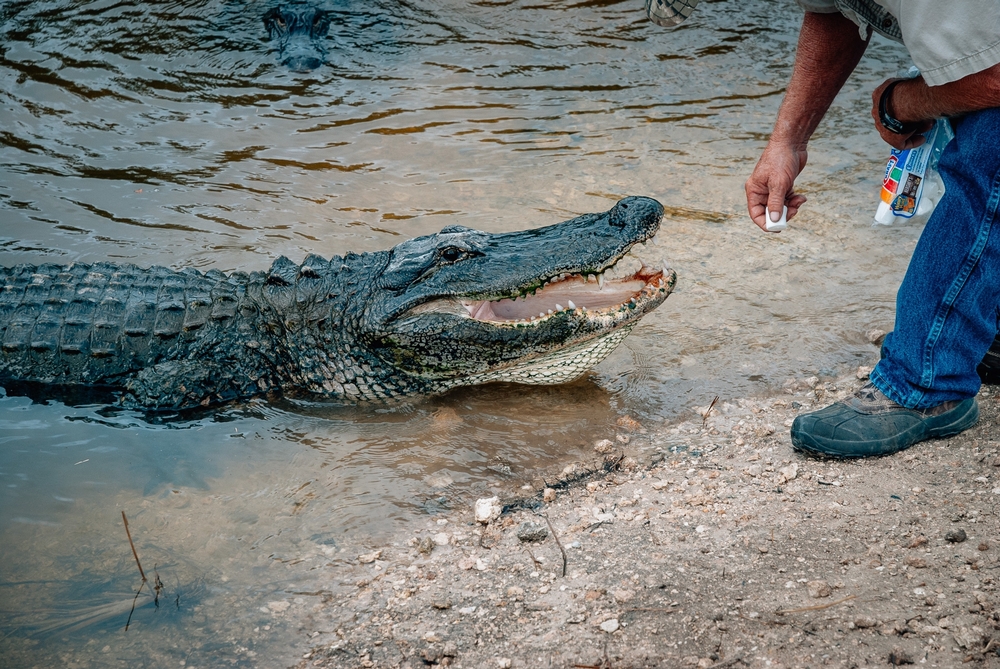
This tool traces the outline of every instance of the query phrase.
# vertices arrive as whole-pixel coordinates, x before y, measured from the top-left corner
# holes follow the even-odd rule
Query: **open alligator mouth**
[[[513,298],[505,297],[501,298],[451,297],[432,300],[408,311],[407,316],[423,313],[448,313],[494,325],[513,325],[520,326],[540,324],[560,312],[567,311],[593,318],[628,310],[640,315],[659,304],[672,289],[676,278],[675,273],[666,267],[656,268],[648,265],[629,250],[603,270],[562,273],[525,288],[523,293]],[[626,259],[632,259],[632,266],[627,267]]]
[[[640,269],[621,278],[606,278],[605,273],[563,273],[547,281],[539,290],[513,299],[487,300],[462,300],[461,304],[468,313],[469,317],[483,322],[527,324],[548,318],[554,314],[567,310],[579,312],[614,312],[625,308],[640,309],[654,300],[661,292],[672,287],[672,271],[665,269],[654,269],[643,264]]]
[[[629,250],[603,270],[561,273],[543,282],[540,287],[513,298],[481,299],[459,298],[462,309],[443,309],[440,302],[424,305],[423,311],[454,311],[469,318],[487,323],[525,325],[539,323],[564,310],[594,316],[618,312],[624,309],[637,310],[640,314],[645,312],[650,304],[661,302],[660,297],[672,290],[675,278],[673,271],[666,268],[658,269],[648,265]],[[625,259],[630,257],[641,266],[637,269],[623,267]]]

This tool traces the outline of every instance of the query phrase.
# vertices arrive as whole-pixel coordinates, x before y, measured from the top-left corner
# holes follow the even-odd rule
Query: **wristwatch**
[[[879,119],[881,123],[886,129],[895,134],[908,134],[913,132],[918,129],[919,124],[911,122],[903,122],[891,116],[888,110],[890,97],[893,90],[896,86],[907,79],[899,79],[890,83],[883,91],[880,97],[879,104]]]

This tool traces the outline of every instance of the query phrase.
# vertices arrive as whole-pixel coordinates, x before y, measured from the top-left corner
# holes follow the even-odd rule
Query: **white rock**
[[[600,629],[608,633],[613,633],[617,631],[620,627],[618,619],[614,618],[603,621],[600,625]]]
[[[269,610],[276,613],[280,613],[286,611],[290,607],[290,603],[286,601],[272,601],[267,603],[267,606]]]
[[[447,533],[441,532],[443,533],[438,533],[432,536],[433,543],[439,546],[447,546],[450,542],[450,535]]]
[[[475,506],[475,518],[477,522],[485,524],[497,519],[500,515],[502,510],[498,497],[495,496],[490,498],[483,498],[476,501]]]
[[[780,475],[784,478],[785,481],[789,481],[793,480],[797,477],[798,473],[798,463],[792,463],[784,467],[779,470]]]

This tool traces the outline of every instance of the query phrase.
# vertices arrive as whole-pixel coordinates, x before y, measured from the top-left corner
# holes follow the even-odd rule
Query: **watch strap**
[[[888,109],[892,90],[899,84],[907,79],[898,79],[890,83],[883,91],[880,97],[878,106],[880,123],[888,130],[895,134],[908,134],[914,132],[919,126],[915,123],[908,123],[900,121],[891,115]]]

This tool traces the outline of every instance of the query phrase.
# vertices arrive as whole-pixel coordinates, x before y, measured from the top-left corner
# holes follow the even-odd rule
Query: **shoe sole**
[[[915,429],[913,434],[905,432],[892,439],[879,442],[871,442],[872,446],[868,452],[858,452],[859,443],[852,441],[844,441],[826,440],[822,445],[807,434],[792,434],[793,449],[826,458],[849,459],[890,455],[906,449],[925,440],[950,437],[960,433],[974,426],[978,420],[979,414],[978,403],[973,398],[968,407],[948,423],[923,430]],[[925,427],[927,423],[920,423],[915,428]],[[951,411],[956,412],[962,404]]]

